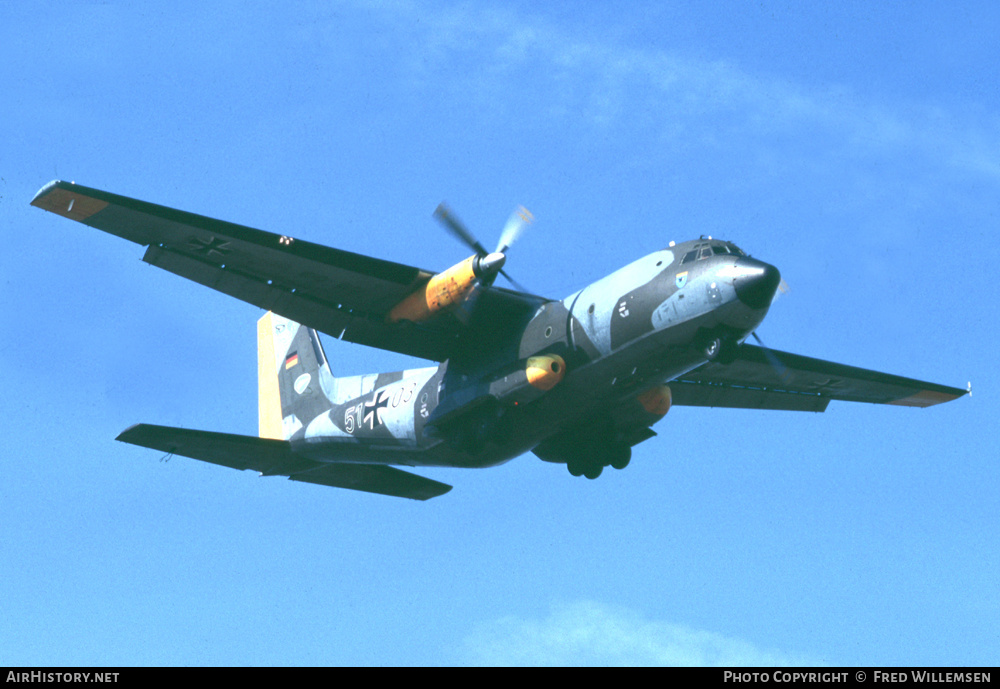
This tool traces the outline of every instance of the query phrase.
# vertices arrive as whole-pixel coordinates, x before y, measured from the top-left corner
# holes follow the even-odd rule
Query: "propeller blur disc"
[[[504,227],[496,250],[499,253],[505,253],[521,235],[528,225],[532,223],[535,217],[523,206],[519,206],[511,215]]]

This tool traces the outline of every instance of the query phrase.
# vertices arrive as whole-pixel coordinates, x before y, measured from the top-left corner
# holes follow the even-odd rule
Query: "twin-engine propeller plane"
[[[267,310],[258,322],[259,437],[140,424],[127,428],[117,440],[222,465],[318,484],[424,500],[449,492],[451,486],[393,467],[398,466],[489,467],[531,451],[545,461],[567,464],[570,474],[595,479],[607,465],[622,470],[629,462],[633,446],[656,435],[650,427],[676,405],[823,411],[832,399],[923,407],[958,398],[968,391],[771,350],[745,342],[763,320],[782,281],[777,268],[747,255],[733,243],[705,237],[655,251],[559,301],[494,285],[510,246],[532,217],[522,208],[512,216],[495,251],[490,252],[442,205],[435,215],[476,253],[443,272],[434,273],[160,206],[71,183],[53,181],[38,192],[31,204],[148,247],[142,260]],[[436,365],[395,372],[342,377],[334,375],[317,333],[430,360]]]

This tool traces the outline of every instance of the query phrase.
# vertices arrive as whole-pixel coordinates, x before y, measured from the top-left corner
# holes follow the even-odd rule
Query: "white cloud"
[[[563,127],[567,120],[599,129],[615,127],[646,131],[654,141],[730,148],[757,141],[766,146],[770,138],[815,140],[817,132],[826,135],[829,155],[863,156],[887,151],[917,153],[943,167],[956,167],[1000,182],[1000,128],[994,120],[948,109],[948,104],[877,100],[856,94],[849,84],[803,84],[767,74],[751,73],[732,62],[691,57],[667,50],[634,47],[599,33],[571,33],[540,17],[499,8],[464,5],[434,12],[409,4],[389,5],[396,28],[409,35],[409,75],[412,87],[441,89],[446,84],[452,98],[493,113],[506,111],[518,120],[536,113]]]
[[[817,661],[757,647],[746,641],[670,623],[646,619],[633,612],[588,601],[554,606],[547,618],[529,619],[511,616],[477,626],[463,644],[466,662],[478,665],[526,665],[705,666],[789,666],[814,665]]]

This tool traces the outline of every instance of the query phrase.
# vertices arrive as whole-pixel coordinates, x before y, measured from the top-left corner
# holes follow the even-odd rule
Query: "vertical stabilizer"
[[[258,393],[259,437],[283,440],[281,407],[275,363],[272,312],[267,312],[258,322]]]
[[[324,391],[324,382],[333,380],[325,354],[316,331],[268,311],[258,322],[259,435],[263,438],[289,439],[319,415],[329,410],[332,406]]]

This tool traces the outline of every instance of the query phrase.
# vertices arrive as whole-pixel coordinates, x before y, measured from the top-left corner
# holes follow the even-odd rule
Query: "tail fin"
[[[259,437],[287,440],[316,417],[330,409],[332,405],[324,391],[334,379],[316,331],[268,311],[258,322]]]

